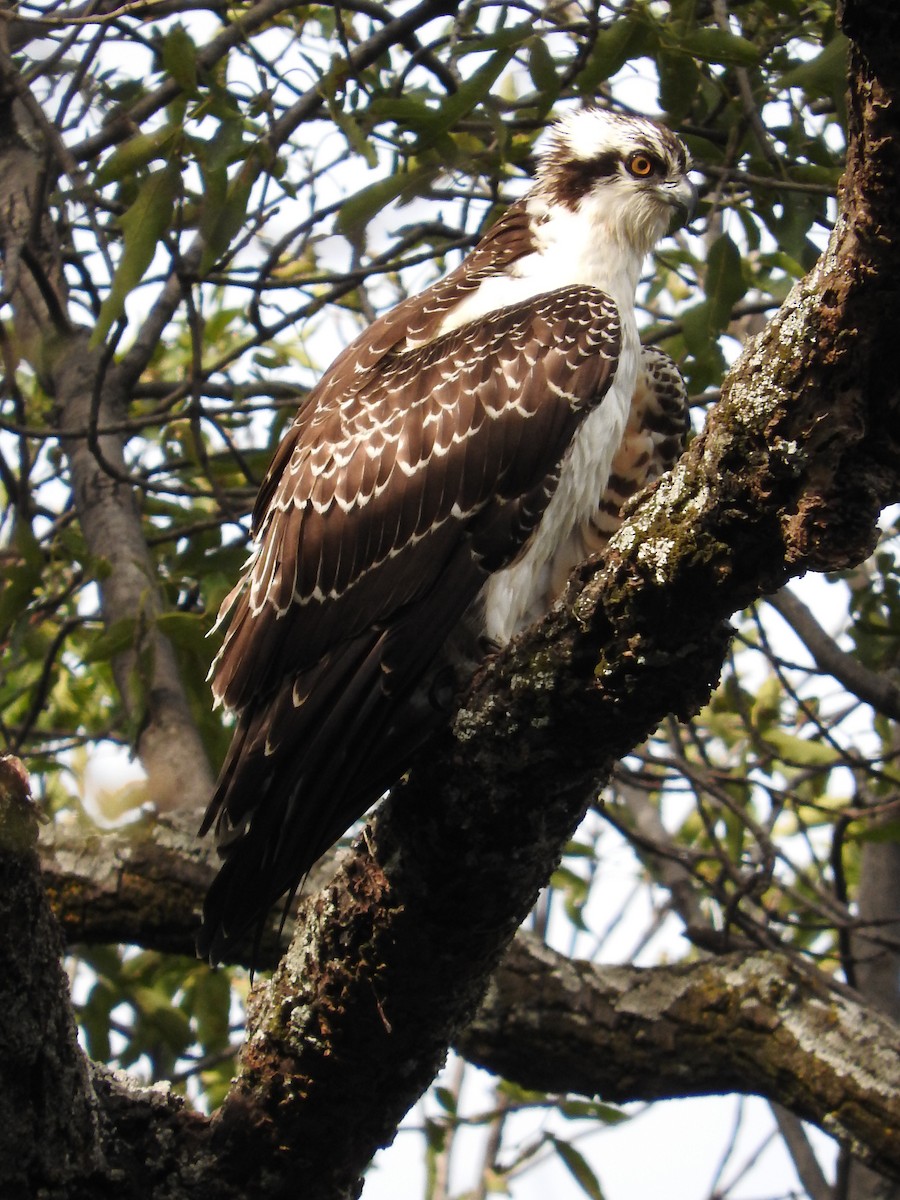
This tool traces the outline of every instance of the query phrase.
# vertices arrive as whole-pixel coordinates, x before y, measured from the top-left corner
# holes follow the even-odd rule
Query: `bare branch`
[[[818,667],[835,678],[850,692],[882,714],[894,720],[900,719],[900,689],[887,677],[869,670],[855,657],[841,650],[833,638],[827,634],[808,607],[787,587],[765,599],[778,612],[806,646]]]

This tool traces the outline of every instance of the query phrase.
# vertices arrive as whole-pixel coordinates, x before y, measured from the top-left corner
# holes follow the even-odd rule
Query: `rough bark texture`
[[[856,901],[861,928],[850,938],[854,984],[867,1003],[900,1024],[900,843],[889,840],[866,842],[861,848],[860,878]],[[854,1161],[848,1164],[847,1200],[900,1200],[900,1181],[890,1182],[878,1176],[867,1165]],[[895,803],[893,810],[889,808],[876,825],[888,826],[897,819]],[[895,728],[895,749],[900,752],[900,729]]]
[[[703,1095],[724,1091],[752,1092],[788,1105],[793,1113],[815,1122],[848,1143],[863,1147],[871,1164],[896,1176],[900,1133],[900,1046],[896,1024],[878,1019],[863,1003],[827,990],[816,977],[777,953],[741,954],[663,968],[600,967],[567,959],[520,933],[494,976],[479,1014],[459,1039],[459,1048],[469,1059],[526,1087],[557,1093],[571,1090],[617,1102]]]
[[[310,907],[282,968],[254,1016],[240,1076],[217,1121],[234,1174],[251,1180],[264,1162],[271,1190],[295,1168],[312,1181],[310,1196],[347,1196],[372,1151],[391,1137],[397,1119],[427,1084],[446,1047],[472,1015],[480,990],[579,818],[589,789],[667,713],[689,714],[719,674],[730,612],[802,571],[834,569],[860,561],[872,548],[878,511],[900,495],[896,378],[889,368],[896,331],[884,314],[895,310],[900,247],[894,226],[900,180],[895,77],[881,79],[863,49],[854,50],[851,143],[841,216],[827,252],[732,372],[705,434],[615,538],[607,563],[573,602],[576,622],[563,610],[483,671],[455,725],[384,808],[367,844]],[[894,9],[869,3],[862,38],[884,37]],[[341,1125],[349,1132],[338,1142],[322,1134]]]
[[[90,1178],[101,1164],[97,1108],[88,1081],[87,1064],[77,1044],[74,1022],[68,1002],[68,982],[60,964],[61,944],[41,884],[36,850],[38,815],[29,793],[27,777],[17,760],[3,756],[0,760],[0,1010],[0,1175],[3,1196],[9,1200],[26,1200],[37,1195],[37,1183],[50,1191],[74,1178]]]
[[[734,954],[691,964],[645,969],[572,962],[520,932],[494,973],[474,1021],[457,1036],[456,1047],[470,1059],[525,1086],[617,1100],[643,1100],[737,1090],[773,1098],[842,1139],[882,1170],[900,1178],[900,1030],[849,995],[836,995],[819,975],[776,953]],[[54,881],[49,891],[67,935],[90,941],[129,938],[154,947],[190,953],[190,924],[211,871],[175,828],[158,833],[143,853],[126,842],[86,846],[80,862],[74,847],[43,859]],[[215,1180],[219,1196],[289,1194],[293,1183],[251,1157],[235,1174],[233,1157],[247,1151],[248,1132],[243,1119],[211,1133],[205,1120],[183,1112],[179,1100],[159,1089],[144,1091],[123,1077],[98,1069],[92,1079],[104,1128],[104,1149],[110,1186],[133,1158],[157,1163],[156,1173],[120,1195],[185,1196],[199,1194]],[[333,1072],[358,1078],[367,1069],[370,1022]],[[276,1086],[286,1104],[294,1088],[307,1087],[311,1105],[323,1081],[285,1075]],[[344,1131],[355,1103],[364,1109],[375,1090],[355,1099],[359,1084],[349,1084]],[[374,1022],[388,1020],[389,981],[385,979],[385,1003],[371,1002]],[[287,1053],[292,1053],[292,1010],[282,1012]],[[396,1068],[367,1086],[391,1089]],[[228,1191],[220,1178],[222,1154],[230,1165]],[[338,1003],[340,979],[332,967],[331,982]],[[335,1127],[322,1127],[320,1135],[334,1141]],[[307,1180],[315,1174],[312,1163],[301,1166]],[[276,1084],[267,1074],[261,1084],[274,1092]]]
[[[39,846],[45,888],[66,944],[132,943],[164,952],[189,955],[193,953],[193,930],[198,922],[203,894],[214,876],[215,866],[209,859],[207,846],[198,844],[194,822],[177,825],[170,819],[155,818],[136,823],[119,832],[55,831],[51,842]]]
[[[21,1013],[25,1059],[39,1065],[53,1056],[54,1082],[23,1100],[19,1144],[43,1143],[30,1157],[31,1185],[51,1196],[188,1197],[342,1197],[357,1194],[361,1173],[375,1148],[390,1140],[400,1117],[427,1085],[446,1051],[475,1013],[483,989],[574,827],[596,782],[667,713],[688,714],[704,699],[720,668],[731,612],[795,574],[857,563],[871,548],[878,511],[900,493],[895,352],[900,249],[896,197],[900,192],[900,118],[897,111],[900,23],[894,0],[860,0],[845,7],[846,29],[854,39],[850,149],[842,215],[828,251],[732,373],[705,435],[624,526],[605,564],[543,626],[484,669],[454,727],[432,746],[328,888],[307,903],[292,947],[253,1011],[240,1076],[213,1122],[187,1115],[160,1093],[140,1094],[102,1073],[88,1086],[77,1056],[39,895],[33,851],[13,844],[5,879],[12,902],[32,905],[2,926],[40,931],[8,948],[21,956],[5,1012]],[[677,971],[655,997],[687,1029],[700,1020],[737,1030],[759,1049],[767,1036],[788,1056],[805,1046],[810,1075],[799,1081],[769,1057],[735,1067],[734,1084],[761,1088],[848,1139],[881,1168],[900,1177],[891,1084],[897,1056],[863,1052],[862,1091],[845,1072],[833,1032],[851,1018],[845,1001],[811,990],[797,1017],[795,983],[767,959],[752,958],[744,969],[728,963],[720,1001],[696,997]],[[89,1113],[100,1110],[104,1159],[97,1175]],[[896,1048],[897,1030],[874,1015],[872,1040]],[[643,988],[613,1006],[624,1023],[649,993]],[[6,1045],[4,1068],[15,1087],[19,1046]],[[735,1001],[740,985],[753,997],[749,1008]],[[49,1114],[47,1097],[61,1094],[64,1102]],[[8,1164],[11,1143],[0,1125]]]
[[[178,813],[164,817],[152,816],[118,831],[90,832],[81,827],[48,829],[39,846],[44,885],[66,945],[116,943],[134,944],[161,952],[193,956],[203,898],[216,872],[219,860],[209,841],[196,838],[196,822]],[[257,946],[248,940],[242,965],[263,970],[274,969],[285,946],[279,911],[274,910]],[[306,890],[313,892],[334,874],[334,861],[326,858],[315,867]]]

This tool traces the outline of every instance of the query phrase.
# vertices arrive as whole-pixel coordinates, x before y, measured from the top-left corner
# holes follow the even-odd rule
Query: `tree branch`
[[[60,1164],[65,1163],[71,1173],[88,1179],[100,1165],[101,1155],[96,1108],[89,1085],[86,1061],[78,1046],[75,1027],[68,1001],[68,983],[60,963],[61,944],[42,889],[36,851],[37,816],[24,770],[16,758],[2,757],[0,761],[0,962],[0,1011],[4,1016],[0,1028],[0,1174],[5,1196],[37,1195],[36,1180],[45,1186],[60,1179]]]
[[[53,320],[55,306],[64,314],[67,300],[61,248],[52,224],[41,203],[44,188],[41,132],[19,100],[7,95],[0,108],[6,119],[0,146],[0,246],[4,267],[4,289],[10,299],[19,345],[57,403],[57,427],[68,464],[72,491],[88,555],[101,566],[99,582],[105,623],[132,622],[132,647],[112,659],[116,683],[135,732],[139,755],[148,776],[148,796],[160,808],[181,807],[201,812],[211,794],[213,781],[171,643],[160,634],[155,621],[163,609],[154,560],[148,550],[126,464],[122,435],[98,432],[98,428],[123,417],[128,399],[114,367],[108,370],[101,351],[89,347],[86,334]],[[8,91],[15,91],[12,81],[4,80]]]
[[[737,955],[652,969],[602,966],[566,959],[521,930],[494,973],[475,1019],[455,1037],[456,1048],[470,1060],[527,1088],[602,1097],[610,1101],[649,1100],[734,1091],[764,1095],[853,1145],[856,1153],[880,1171],[900,1177],[900,1030],[863,1003],[832,992],[825,978],[780,954]],[[67,874],[50,876],[49,892],[67,935],[92,942],[131,938],[160,949],[189,954],[192,919],[211,872],[177,828],[163,826],[149,843],[141,836],[56,850],[54,859]],[[113,1107],[113,1125],[148,1115],[146,1090],[105,1084],[100,1098]],[[202,1128],[190,1122],[192,1148]],[[389,1022],[392,1009],[382,1004],[381,1017]],[[263,956],[276,959],[274,940]]]
[[[431,745],[328,887],[305,903],[296,935],[270,986],[261,989],[251,1018],[239,1078],[214,1121],[169,1119],[165,1176],[128,1177],[133,1195],[293,1196],[301,1178],[306,1200],[357,1195],[361,1173],[376,1147],[385,1143],[475,1011],[486,984],[578,820],[598,781],[668,713],[689,714],[703,701],[720,670],[731,612],[805,569],[833,569],[857,562],[871,549],[878,509],[897,497],[900,432],[893,356],[900,255],[895,197],[900,189],[900,124],[893,104],[897,83],[898,17],[892,0],[859,0],[845,9],[862,42],[853,52],[852,134],[841,216],[826,254],[729,376],[717,411],[678,468],[641,502],[610,547],[606,565],[585,570],[584,583],[544,623],[483,669],[455,723]],[[737,1004],[737,1025],[763,1054],[767,1038],[786,1054],[816,1046],[791,1007],[801,988],[756,955],[746,975],[728,959],[723,1010],[696,1005],[695,1018],[719,1022],[727,1037],[729,1004]],[[838,1068],[829,1079],[797,1079],[768,1058],[742,1067],[801,1111],[813,1110],[842,1137],[864,1141],[878,1167],[898,1173],[891,1146],[869,1122],[869,1106]],[[834,1065],[845,1048],[830,1035],[850,1026],[848,1001],[812,991],[804,1006]],[[897,1120],[882,1079],[895,1077],[897,1032],[886,1022],[877,1026],[885,1055],[868,1059],[883,1124]],[[681,967],[668,977],[676,1008],[691,967]],[[108,1097],[106,1111],[125,1141],[128,1108],[116,1119]],[[629,1021],[642,1000],[641,987],[623,1002]],[[32,1002],[32,980],[24,977],[17,1002]],[[49,990],[55,1016],[63,1009],[58,990]],[[22,954],[39,954],[25,938]],[[191,1180],[181,1192],[171,1180]]]
[[[94,559],[105,566],[100,579],[103,615],[107,627],[124,620],[132,623],[131,647],[115,656],[112,665],[119,693],[135,729],[138,754],[148,777],[147,796],[160,811],[179,808],[196,814],[203,810],[212,792],[213,778],[200,734],[194,721],[172,643],[157,629],[156,620],[165,608],[156,577],[156,568],[145,538],[135,494],[129,480],[121,435],[95,433],[97,426],[111,422],[126,410],[114,368],[104,379],[101,353],[88,347],[85,337],[71,338],[54,359],[53,388],[59,407],[59,432],[69,466],[73,496],[88,551]]]
[[[203,898],[217,870],[216,854],[210,842],[198,840],[192,814],[177,812],[149,817],[116,832],[82,826],[48,826],[39,846],[43,882],[66,945],[121,943],[133,944],[165,953],[193,956]],[[279,912],[273,912],[257,947],[248,940],[243,965],[265,970],[275,968],[284,946]],[[334,858],[324,858],[313,870],[306,890],[313,892],[334,874]]]
[[[785,588],[774,595],[767,597],[767,601],[792,629],[809,651],[818,667],[832,676],[850,692],[882,714],[893,720],[900,720],[900,689],[888,678],[866,668],[858,659],[842,650],[820,625],[811,611],[793,592]]]
[[[891,93],[857,53],[854,116],[842,214],[826,253],[727,378],[721,402],[681,463],[640,505],[612,543],[606,565],[591,570],[584,590],[483,670],[452,730],[441,736],[383,808],[367,842],[340,870],[333,885],[307,906],[290,950],[253,1016],[239,1076],[218,1118],[222,1151],[248,1187],[264,1172],[272,1189],[299,1171],[315,1181],[309,1196],[352,1196],[365,1163],[429,1082],[451,1041],[469,1020],[485,982],[580,819],[586,799],[617,759],[646,737],[666,714],[689,715],[704,700],[721,667],[730,613],[806,570],[831,570],[858,562],[872,550],[878,511],[900,493],[896,376],[891,369],[900,250],[894,200],[900,181],[900,137]]]
[[[552,1092],[575,1092],[615,1102],[707,1095],[731,1091],[757,1094],[789,1107],[791,1112],[854,1145],[879,1170],[900,1179],[900,1029],[862,1003],[829,991],[815,972],[802,970],[786,956],[770,953],[728,955],[718,959],[653,968],[597,966],[568,959],[520,932],[492,979],[480,1011],[455,1044],[468,1059],[527,1088]]]
[[[166,323],[172,318],[184,294],[188,279],[200,264],[205,248],[205,239],[197,233],[177,265],[178,269],[171,274],[131,347],[122,360],[123,377],[133,386],[148,363]],[[446,0],[421,0],[420,4],[401,16],[390,19],[376,32],[352,51],[340,67],[348,77],[362,71],[396,44],[405,42],[430,19],[453,13],[457,7]],[[321,83],[317,83],[303,94],[272,126],[266,139],[268,157],[274,158],[298,126],[316,116],[325,106],[325,95]],[[215,55],[224,51],[220,44],[226,35],[221,35],[198,55],[198,63]],[[252,11],[254,24],[258,23],[258,12],[275,6],[279,9],[286,7],[284,0],[265,0]],[[263,158],[257,156],[254,160],[256,171],[262,171]],[[171,79],[159,91],[171,86],[178,90]],[[134,119],[133,113],[129,113],[129,121]],[[246,23],[249,16],[241,19]]]
[[[758,1092],[853,1144],[856,1153],[882,1171],[900,1177],[900,1063],[897,1028],[862,1003],[830,992],[826,979],[779,954],[733,955],[672,967],[641,969],[571,962],[521,931],[495,972],[475,1021],[454,1040],[458,1049],[474,1061],[528,1088],[602,1096],[610,1101],[645,1100],[728,1091]],[[194,916],[212,869],[199,860],[196,842],[176,826],[157,823],[149,840],[141,828],[131,836],[82,839],[43,852],[48,890],[68,938],[90,941],[131,940],[160,949],[189,954]],[[101,1072],[95,1081],[111,1130],[142,1127],[142,1139],[158,1137],[157,1120],[173,1121],[181,1108],[122,1082],[114,1084]],[[204,1126],[182,1114],[191,1155],[205,1142]],[[177,1149],[169,1144],[170,1168],[181,1175]],[[240,1183],[240,1194],[257,1195],[252,1181]],[[206,1146],[207,1169],[218,1171],[210,1146]],[[275,933],[263,956],[277,958]],[[395,1008],[381,1004],[381,1017],[388,1022]],[[214,1144],[223,1136],[214,1126]],[[371,1001],[377,1013],[380,994]]]

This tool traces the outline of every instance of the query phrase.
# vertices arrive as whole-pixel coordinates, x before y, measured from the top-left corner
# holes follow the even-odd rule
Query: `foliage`
[[[4,65],[54,152],[40,192],[64,262],[54,326],[32,345],[15,304],[15,264],[3,294],[0,486],[3,492],[0,719],[8,748],[26,757],[59,819],[79,805],[80,765],[104,741],[133,748],[147,720],[154,652],[148,625],[174,647],[190,711],[214,764],[227,747],[228,729],[210,710],[207,683],[214,616],[245,558],[251,500],[283,428],[318,371],[371,317],[454,264],[503,205],[524,189],[536,137],[550,114],[586,100],[660,113],[689,143],[704,196],[700,220],[662,246],[639,293],[644,333],[680,361],[700,424],[736,349],[815,261],[831,225],[844,144],[846,51],[830,0],[785,3],[619,0],[614,3],[507,4],[290,6],[277,0],[224,7],[138,2],[120,10],[109,3],[78,11],[25,3],[7,23],[14,57]],[[852,896],[868,838],[897,839],[897,822],[873,821],[896,790],[896,740],[890,720],[816,664],[820,637],[872,674],[895,669],[899,622],[895,540],[889,538],[866,569],[816,589],[820,617],[790,641],[767,605],[740,618],[740,636],[718,692],[693,723],[667,725],[625,764],[547,894],[546,936],[600,956],[627,902],[599,903],[598,864],[616,828],[632,846],[649,907],[627,923],[645,956],[672,951],[658,932],[673,912],[700,947],[731,935],[813,957],[831,971],[851,975]],[[230,1010],[225,978],[185,961],[105,947],[83,952],[81,1021],[90,1053],[164,1077],[202,1067],[201,1104],[221,1096]],[[129,385],[121,412],[95,411],[88,439],[117,435],[123,445],[159,600],[111,620],[104,598],[115,549],[89,544],[73,499],[73,470],[52,389],[54,354],[79,329]],[[570,1099],[524,1096],[502,1084],[489,1118],[483,1189],[506,1191],[525,1163],[555,1152],[576,1191],[601,1196],[599,1177],[567,1132],[568,1119],[609,1122],[610,1110]],[[442,1115],[426,1122],[431,1196],[447,1195],[444,1165],[462,1116],[457,1086],[435,1093]],[[515,1146],[502,1140],[512,1108],[559,1116]],[[115,667],[131,651],[129,674],[138,705],[127,703]]]

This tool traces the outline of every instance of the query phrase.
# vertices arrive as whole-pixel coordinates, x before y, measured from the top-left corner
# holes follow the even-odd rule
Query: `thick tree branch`
[[[167,953],[193,955],[193,931],[198,923],[202,898],[216,871],[207,846],[198,842],[194,821],[179,822],[176,815],[143,820],[118,832],[90,830],[79,824],[71,828],[51,826],[52,841],[46,835],[39,847],[44,886],[67,947],[78,944],[130,943]]]
[[[68,1002],[68,983],[61,966],[59,937],[42,889],[36,851],[37,816],[23,768],[16,758],[0,757],[0,963],[0,1013],[0,1179],[5,1197],[38,1195],[37,1183],[46,1187],[61,1183],[60,1163],[74,1176],[88,1179],[100,1165],[101,1155],[96,1106],[89,1086],[86,1061],[77,1044],[75,1025]]]
[[[670,967],[643,969],[572,962],[520,931],[498,967],[473,1022],[456,1037],[455,1046],[469,1059],[526,1087],[626,1101],[712,1094],[730,1090],[767,1096],[853,1145],[861,1156],[882,1171],[900,1177],[900,1030],[865,1004],[831,992],[826,979],[780,954],[733,955]],[[90,941],[134,938],[155,948],[190,953],[192,919],[212,869],[197,860],[196,846],[175,827],[161,826],[149,841],[139,829],[133,838],[95,840],[44,854],[45,872],[55,862],[48,889],[67,936]],[[192,1154],[203,1148],[208,1170],[215,1170],[202,1123],[179,1113],[178,1106],[101,1073],[93,1080],[111,1135],[128,1125],[150,1144],[159,1136],[158,1122],[183,1130]],[[170,1146],[166,1153],[170,1169],[181,1177],[180,1151]],[[275,937],[261,954],[275,959]]]
[[[219,864],[211,842],[196,837],[196,824],[191,814],[154,815],[114,832],[83,826],[49,826],[39,846],[43,882],[67,947],[79,944],[129,943],[162,952],[193,956],[203,898]],[[261,970],[274,969],[285,946],[279,911],[273,911],[257,946],[248,940],[244,964]],[[334,874],[334,859],[326,857],[315,867],[306,887],[312,893]]]
[[[896,374],[892,372],[900,256],[895,197],[900,191],[900,124],[893,102],[898,86],[896,58],[882,50],[900,44],[894,0],[847,4],[848,31],[861,39],[853,58],[852,135],[841,217],[827,253],[731,374],[707,432],[623,527],[603,568],[585,571],[585,584],[538,629],[484,668],[456,722],[423,756],[329,887],[306,902],[297,934],[270,987],[261,990],[235,1086],[215,1121],[149,1118],[152,1137],[166,1133],[165,1175],[124,1175],[133,1195],[293,1196],[301,1180],[306,1200],[353,1195],[373,1150],[391,1139],[402,1114],[429,1082],[443,1055],[473,1015],[488,980],[575,825],[596,783],[669,712],[688,714],[705,698],[721,667],[731,611],[806,569],[832,569],[859,561],[871,547],[879,508],[898,497],[900,465]],[[739,1018],[752,1029],[756,1016],[768,1037],[801,1040],[789,1008],[781,1007],[783,978],[763,965],[743,983],[757,991],[759,1007]],[[867,1115],[842,1075],[840,1095],[821,1090],[839,1136],[865,1141],[881,1169],[897,1171],[876,1130],[865,1134]],[[782,1079],[788,1101],[813,1107],[814,1081]],[[136,1131],[107,1098],[107,1117],[116,1124],[121,1165],[126,1137]],[[841,1024],[844,1002],[822,996],[823,1011]],[[21,978],[19,1004],[33,1002],[31,977]],[[879,1071],[896,1067],[878,1060],[871,1087],[883,1092]],[[896,1034],[885,1023],[878,1036],[894,1047]],[[53,1017],[62,1010],[57,990],[49,989]],[[830,1056],[836,1054],[824,1020],[820,1029]],[[808,1011],[821,1015],[820,1000],[809,997]]]
[[[856,54],[850,150],[842,213],[826,254],[732,371],[706,432],[625,525],[582,592],[558,613],[484,669],[452,731],[441,737],[383,809],[368,842],[306,910],[292,947],[252,1020],[239,1078],[218,1117],[222,1152],[248,1188],[261,1178],[275,1195],[298,1170],[315,1181],[309,1196],[352,1196],[364,1165],[427,1084],[450,1042],[470,1018],[484,984],[580,817],[592,787],[669,712],[687,716],[704,700],[721,667],[730,613],[806,569],[828,570],[858,562],[872,549],[879,510],[900,494],[900,453],[896,377],[891,371],[900,253],[894,198],[900,184],[900,147],[895,80],[880,81],[868,60]]]
[[[896,1178],[900,1173],[900,1028],[862,1004],[824,988],[815,973],[802,970],[786,956],[771,953],[741,954],[660,968],[609,967],[569,960],[520,932],[492,979],[480,1011],[456,1043],[465,1057],[528,1088],[553,1092],[576,1092],[618,1102],[704,1095],[727,1091],[755,1093],[777,1102],[862,1150],[872,1165]]]

